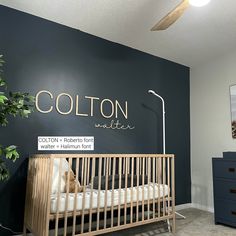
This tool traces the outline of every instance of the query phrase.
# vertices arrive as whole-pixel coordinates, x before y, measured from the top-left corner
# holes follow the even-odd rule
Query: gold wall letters
[[[73,111],[76,116],[84,116],[82,117],[94,116],[96,106],[98,109],[99,107],[100,115],[103,117],[107,119],[112,118],[116,118],[116,120],[119,116],[123,116],[126,119],[128,119],[128,104],[126,100],[123,104],[118,101],[119,100],[111,101],[113,100],[107,98],[103,99],[97,98],[99,97],[89,96],[85,96],[83,97],[78,95],[72,96],[70,94],[66,93],[61,93],[56,96],[52,96],[54,95],[49,91],[45,90],[40,90],[36,95],[36,109],[41,113],[49,113],[53,111],[54,108],[59,114],[64,115],[68,115],[72,113]],[[49,101],[53,102],[54,105],[50,105],[48,109],[46,109],[40,108],[40,99],[44,96],[49,97]],[[67,111],[62,111],[60,108],[60,102],[63,96],[68,98],[69,110]],[[89,110],[88,114],[83,112],[79,109],[81,104],[89,101]]]
[[[39,98],[39,94],[40,96],[43,92],[44,93],[49,95],[52,100],[53,98],[52,92],[51,94],[49,91],[43,90],[41,91],[39,91],[36,95],[36,101],[35,105],[36,103],[36,108],[39,112],[44,113],[49,113],[53,110],[53,106],[51,106],[49,110],[45,111],[44,111],[38,107],[40,106],[38,104]]]
[[[63,115],[65,115],[70,114],[73,109],[73,99],[69,94],[65,93],[62,93],[58,95],[56,99],[56,108],[57,112]],[[68,112],[62,112],[59,108],[59,100],[62,96],[66,96],[69,97],[70,101],[70,108]]]

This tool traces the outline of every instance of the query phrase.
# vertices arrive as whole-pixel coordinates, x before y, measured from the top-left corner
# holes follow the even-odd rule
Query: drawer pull
[[[236,211],[231,211],[231,214],[236,216]]]
[[[235,172],[235,168],[229,168],[229,170],[228,168],[229,172]]]
[[[230,193],[232,193],[236,194],[236,189],[230,189]]]

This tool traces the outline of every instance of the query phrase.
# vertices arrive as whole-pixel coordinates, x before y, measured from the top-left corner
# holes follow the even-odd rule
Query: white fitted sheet
[[[115,188],[113,194],[111,190],[100,190],[100,195],[98,199],[98,190],[92,190],[88,187],[85,192],[74,194],[76,193],[68,193],[68,202],[67,211],[74,211],[75,197],[76,195],[76,210],[82,210],[83,202],[83,194],[85,194],[84,200],[85,202],[84,209],[89,209],[92,207],[93,209],[98,207],[103,208],[105,205],[105,199],[107,203],[107,207],[111,206],[113,201],[113,206],[116,206],[122,204],[131,202],[131,195],[133,196],[132,198],[133,202],[145,200],[151,200],[168,195],[169,190],[167,185],[165,185],[154,183],[150,183],[148,187],[148,185],[133,187],[133,195],[132,192],[132,188],[127,188],[127,193],[124,188],[120,190]],[[59,212],[64,212],[66,209],[66,193],[61,193],[59,200]],[[57,211],[58,198],[57,194],[51,194],[51,213],[56,213]],[[154,194],[152,193],[154,189]]]

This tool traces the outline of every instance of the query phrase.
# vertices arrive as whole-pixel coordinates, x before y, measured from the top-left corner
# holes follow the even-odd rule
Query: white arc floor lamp
[[[154,91],[152,90],[148,90],[148,93],[153,95],[159,98],[160,100],[161,98],[162,104],[162,117],[163,127],[162,125],[163,129],[162,131],[163,141],[163,154],[166,154],[165,139],[166,135],[165,134],[165,102],[162,96],[161,96]],[[185,219],[186,217],[181,214],[177,212],[175,212],[175,214]]]

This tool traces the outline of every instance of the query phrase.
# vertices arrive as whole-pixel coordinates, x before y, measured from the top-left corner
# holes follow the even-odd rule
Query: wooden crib
[[[172,219],[172,232],[175,233],[175,190],[174,155],[166,154],[41,154],[32,156],[29,160],[24,222],[24,236],[29,230],[34,236],[64,235],[95,235],[107,233],[136,226],[165,220],[169,223]]]

